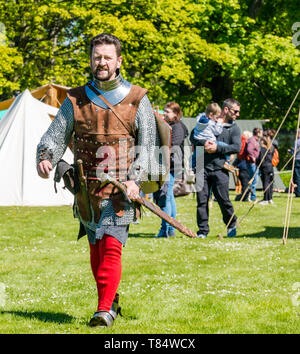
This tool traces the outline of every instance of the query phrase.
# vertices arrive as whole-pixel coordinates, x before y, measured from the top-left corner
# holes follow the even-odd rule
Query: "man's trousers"
[[[233,228],[236,224],[236,216],[232,216],[234,211],[232,204],[229,198],[229,176],[227,171],[221,169],[212,171],[204,169],[204,173],[202,178],[204,178],[203,183],[199,183],[204,187],[199,191],[197,191],[197,222],[199,230],[197,234],[203,234],[207,235],[209,232],[209,227],[208,223],[209,215],[209,209],[208,205],[210,189],[211,189],[220,207],[222,214],[224,223],[227,225],[230,219],[233,218],[227,228]]]

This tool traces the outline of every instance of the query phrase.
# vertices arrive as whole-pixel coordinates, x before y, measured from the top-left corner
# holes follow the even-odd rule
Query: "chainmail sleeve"
[[[135,180],[138,185],[143,181],[147,179],[150,174],[153,179],[157,180],[159,172],[159,164],[156,158],[156,153],[160,146],[160,140],[157,128],[157,124],[152,109],[151,104],[146,94],[141,100],[136,114],[135,121],[137,132],[137,144],[135,150],[136,158],[129,169],[129,179]]]
[[[62,104],[55,118],[52,122],[47,130],[42,137],[40,142],[37,147],[37,151],[36,160],[37,164],[41,161],[46,159],[51,161],[53,167],[55,167],[58,161],[61,159],[65,152],[72,135],[74,127],[74,118],[73,107],[71,102],[67,97]]]

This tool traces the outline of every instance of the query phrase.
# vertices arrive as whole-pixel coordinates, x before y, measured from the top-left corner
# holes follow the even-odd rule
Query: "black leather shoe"
[[[92,318],[89,323],[89,326],[96,327],[94,326],[107,327],[112,327],[113,323],[119,313],[121,317],[122,316],[121,311],[121,306],[119,306],[119,295],[117,292],[116,294],[112,304],[110,311],[99,311],[95,312]]]
[[[94,327],[98,326],[103,327],[112,327],[113,325],[114,319],[112,315],[109,312],[105,311],[97,311],[99,312],[95,312],[89,323],[89,326]]]

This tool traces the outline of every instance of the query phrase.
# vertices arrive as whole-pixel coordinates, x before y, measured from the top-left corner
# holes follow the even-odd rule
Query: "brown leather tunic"
[[[117,180],[126,181],[129,167],[133,161],[136,131],[135,124],[135,118],[140,101],[148,90],[132,85],[128,95],[121,102],[113,107],[114,109],[122,119],[123,125],[111,110],[100,107],[91,102],[85,92],[85,86],[75,88],[68,91],[67,95],[72,103],[74,112],[74,129],[75,133],[74,140],[74,160],[82,159],[83,163],[84,172],[87,177],[87,188],[91,205],[94,212],[94,221],[98,223],[100,216],[100,203],[102,199],[112,199],[114,208],[117,215],[122,215],[124,212],[122,195],[111,183],[102,188],[96,176],[97,168],[104,172],[112,174]],[[89,221],[87,217],[80,193],[76,197],[80,215],[84,221]]]

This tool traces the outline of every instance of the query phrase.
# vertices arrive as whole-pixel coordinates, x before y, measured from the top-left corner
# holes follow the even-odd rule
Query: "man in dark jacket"
[[[232,204],[229,198],[229,178],[228,171],[223,168],[225,160],[225,155],[239,153],[241,146],[241,132],[235,121],[240,112],[240,103],[232,98],[224,100],[221,116],[224,118],[224,125],[222,133],[217,138],[217,140],[227,143],[227,146],[218,145],[214,142],[208,140],[204,142],[204,171],[203,175],[197,172],[196,178],[203,178],[199,184],[202,187],[197,192],[197,223],[199,229],[197,233],[199,238],[206,238],[209,231],[208,219],[209,217],[209,210],[208,205],[210,188],[211,189],[220,207],[223,216],[223,220],[227,227],[227,237],[234,237],[236,234],[236,216],[233,216],[234,212]],[[197,145],[197,141],[193,140],[193,131],[190,138],[193,145]]]

